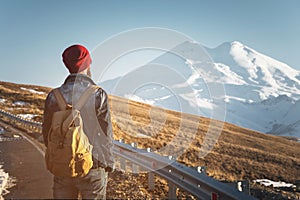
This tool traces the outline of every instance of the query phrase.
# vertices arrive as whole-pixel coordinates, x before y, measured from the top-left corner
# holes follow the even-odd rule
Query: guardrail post
[[[177,189],[176,185],[169,181],[168,184],[169,188],[168,195],[168,199],[177,199],[176,190]]]
[[[134,163],[132,163],[132,173],[134,174],[138,174],[139,173],[138,166]]]
[[[134,163],[132,161],[132,173],[134,174],[138,174],[138,166]],[[137,143],[131,143],[131,145],[133,148],[137,148]]]
[[[154,173],[150,171],[148,173],[148,186],[149,190],[154,190],[155,180]]]
[[[152,171],[149,171],[148,174],[148,186],[149,190],[154,190],[155,183],[155,179],[154,174]],[[152,150],[151,149],[151,148],[148,147],[146,150],[149,154]],[[153,163],[152,166],[153,167],[154,167]]]
[[[120,170],[122,171],[126,171],[126,160],[124,158],[120,157],[119,156]],[[121,143],[124,143],[124,140],[123,139],[119,139],[120,144]],[[120,148],[120,153],[122,153],[122,151]]]
[[[126,160],[124,158],[120,158],[120,169],[124,171],[126,171]]]

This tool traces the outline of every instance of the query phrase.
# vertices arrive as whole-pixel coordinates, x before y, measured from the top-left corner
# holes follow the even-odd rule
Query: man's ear
[[[92,74],[91,73],[90,67],[88,67],[87,72],[87,77],[88,75],[91,79]]]

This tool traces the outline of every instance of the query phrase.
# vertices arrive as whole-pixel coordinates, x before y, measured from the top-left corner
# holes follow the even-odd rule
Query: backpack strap
[[[93,93],[94,92],[99,88],[99,86],[93,85],[91,86],[89,86],[80,97],[78,101],[73,108],[75,109],[75,112],[71,113],[65,120],[63,124],[63,130],[66,130],[72,123],[76,114],[79,114],[80,109],[81,109],[88,99]]]
[[[78,101],[75,105],[74,108],[78,110],[79,110],[84,106],[86,102],[93,93],[97,91],[96,90],[100,88],[100,87],[96,85],[92,85],[88,87],[80,97]]]
[[[57,88],[53,90],[55,96],[59,107],[61,111],[62,110],[66,110],[68,106],[68,105],[61,93],[59,89],[60,88]]]

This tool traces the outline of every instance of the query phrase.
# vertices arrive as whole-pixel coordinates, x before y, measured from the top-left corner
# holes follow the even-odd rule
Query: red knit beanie
[[[62,55],[64,64],[68,69],[70,73],[77,73],[82,71],[88,68],[92,62],[89,52],[84,46],[80,45],[73,45],[65,49],[65,50]]]

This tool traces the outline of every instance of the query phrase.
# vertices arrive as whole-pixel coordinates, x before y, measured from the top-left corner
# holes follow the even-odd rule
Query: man
[[[113,144],[113,135],[107,94],[103,89],[98,88],[88,100],[80,111],[83,121],[83,127],[90,143],[93,147],[92,155],[93,159],[93,166],[87,175],[83,177],[70,178],[54,176],[53,195],[54,198],[63,199],[69,199],[67,198],[77,199],[79,194],[80,194],[83,199],[105,199],[106,197],[107,173],[113,171],[114,167],[114,160],[112,152]],[[88,87],[95,84],[91,78],[90,66],[92,61],[89,52],[84,46],[78,45],[73,45],[64,50],[62,55],[64,63],[70,73],[70,74],[59,89],[66,102],[71,105],[73,105],[77,102],[79,98]],[[52,91],[47,96],[45,104],[43,126],[43,133],[45,145],[47,146],[48,139],[48,135],[51,125],[52,117],[54,113],[60,110],[57,100],[52,89]]]

